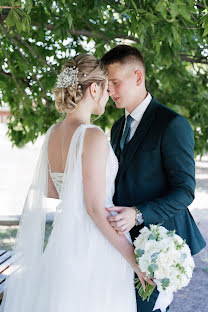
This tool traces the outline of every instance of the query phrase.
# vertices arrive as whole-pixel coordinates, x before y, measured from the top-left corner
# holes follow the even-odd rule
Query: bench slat
[[[4,281],[1,285],[0,283],[0,302],[2,300],[3,296],[4,289],[5,285],[5,283]]]
[[[13,260],[11,256],[10,258],[9,258],[0,265],[0,274],[2,274],[8,267],[9,266],[10,266]]]
[[[0,256],[7,252],[6,250],[0,250]]]
[[[0,275],[11,263],[12,257],[11,257],[13,253],[13,252],[10,251],[4,254],[4,255],[0,257]]]
[[[8,276],[6,272],[8,271],[6,269],[3,274],[0,274],[0,284],[3,283],[7,276]]]
[[[13,258],[12,260],[13,251],[10,251],[0,250],[0,302],[2,301],[4,289],[5,287],[5,281],[7,277],[11,272],[11,268],[10,266],[12,263]]]
[[[13,252],[11,251],[7,251],[7,252],[0,256],[0,264],[1,264],[6,261],[6,260],[12,256]]]

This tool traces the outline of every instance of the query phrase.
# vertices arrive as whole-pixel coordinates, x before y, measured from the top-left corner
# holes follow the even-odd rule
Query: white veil
[[[21,311],[24,304],[24,298],[27,298],[28,294],[30,291],[30,285],[34,283],[37,277],[38,267],[43,250],[45,232],[46,210],[46,203],[48,188],[48,142],[53,126],[48,129],[40,154],[33,179],[26,198],[14,247],[14,253],[11,268],[11,275],[6,279],[3,299],[1,307],[2,307],[4,312]]]

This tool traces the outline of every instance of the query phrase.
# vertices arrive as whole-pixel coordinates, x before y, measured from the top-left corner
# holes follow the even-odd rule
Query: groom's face
[[[109,82],[108,87],[109,94],[114,101],[116,105],[116,107],[120,109],[124,108],[128,109],[128,106],[133,104],[138,97],[138,90],[139,92],[138,86],[137,79],[138,81],[137,69],[134,64],[122,64],[118,62],[114,63],[107,66],[108,70],[108,78]]]

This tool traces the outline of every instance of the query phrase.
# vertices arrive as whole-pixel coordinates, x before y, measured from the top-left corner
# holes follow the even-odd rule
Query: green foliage
[[[150,225],[151,234],[149,235],[148,240],[154,240],[159,241],[163,239],[161,236],[159,225],[160,227],[159,223],[156,228],[154,228]]]
[[[169,286],[170,282],[171,281],[167,278],[165,278],[161,280],[161,285],[163,290],[165,291],[168,286]]]
[[[9,9],[0,8],[0,35],[1,39],[0,60],[1,65],[0,74],[0,101],[9,103],[11,110],[11,117],[9,125],[9,135],[14,144],[21,146],[30,141],[34,141],[38,135],[44,133],[49,126],[61,118],[54,108],[52,92],[56,80],[56,76],[65,60],[76,53],[88,52],[93,53],[99,58],[108,50],[119,43],[129,43],[141,50],[144,56],[147,69],[147,89],[162,103],[168,106],[184,116],[189,120],[195,133],[196,149],[196,154],[201,154],[208,150],[208,107],[207,103],[208,93],[207,89],[208,83],[208,6],[207,1],[183,0],[142,0],[138,1],[120,0],[107,1],[103,0],[73,0],[25,0],[2,0],[0,5],[11,6]],[[116,109],[111,101],[106,108],[106,112],[97,122],[103,129],[111,127],[114,121],[120,117],[122,112]]]
[[[186,240],[182,240],[184,241],[180,244],[178,241],[174,241],[174,243],[176,247],[177,250],[181,250],[185,245],[186,244]]]
[[[182,274],[186,274],[186,271],[184,267],[178,263],[174,266],[179,270],[179,272]]]
[[[154,273],[158,268],[158,265],[157,265],[153,263],[152,264],[148,266],[148,270],[150,273]]]
[[[156,263],[159,253],[160,252],[155,252],[157,253],[153,253],[151,256],[151,261],[152,263]]]
[[[171,231],[169,230],[167,234],[168,236],[173,237],[175,235],[176,231],[176,230]]]
[[[136,251],[136,255],[137,257],[141,257],[144,253],[144,250],[138,248]]]

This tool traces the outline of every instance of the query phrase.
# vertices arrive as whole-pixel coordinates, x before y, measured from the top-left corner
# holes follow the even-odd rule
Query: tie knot
[[[126,124],[129,125],[130,125],[133,120],[133,119],[130,114],[127,116],[127,119]]]

